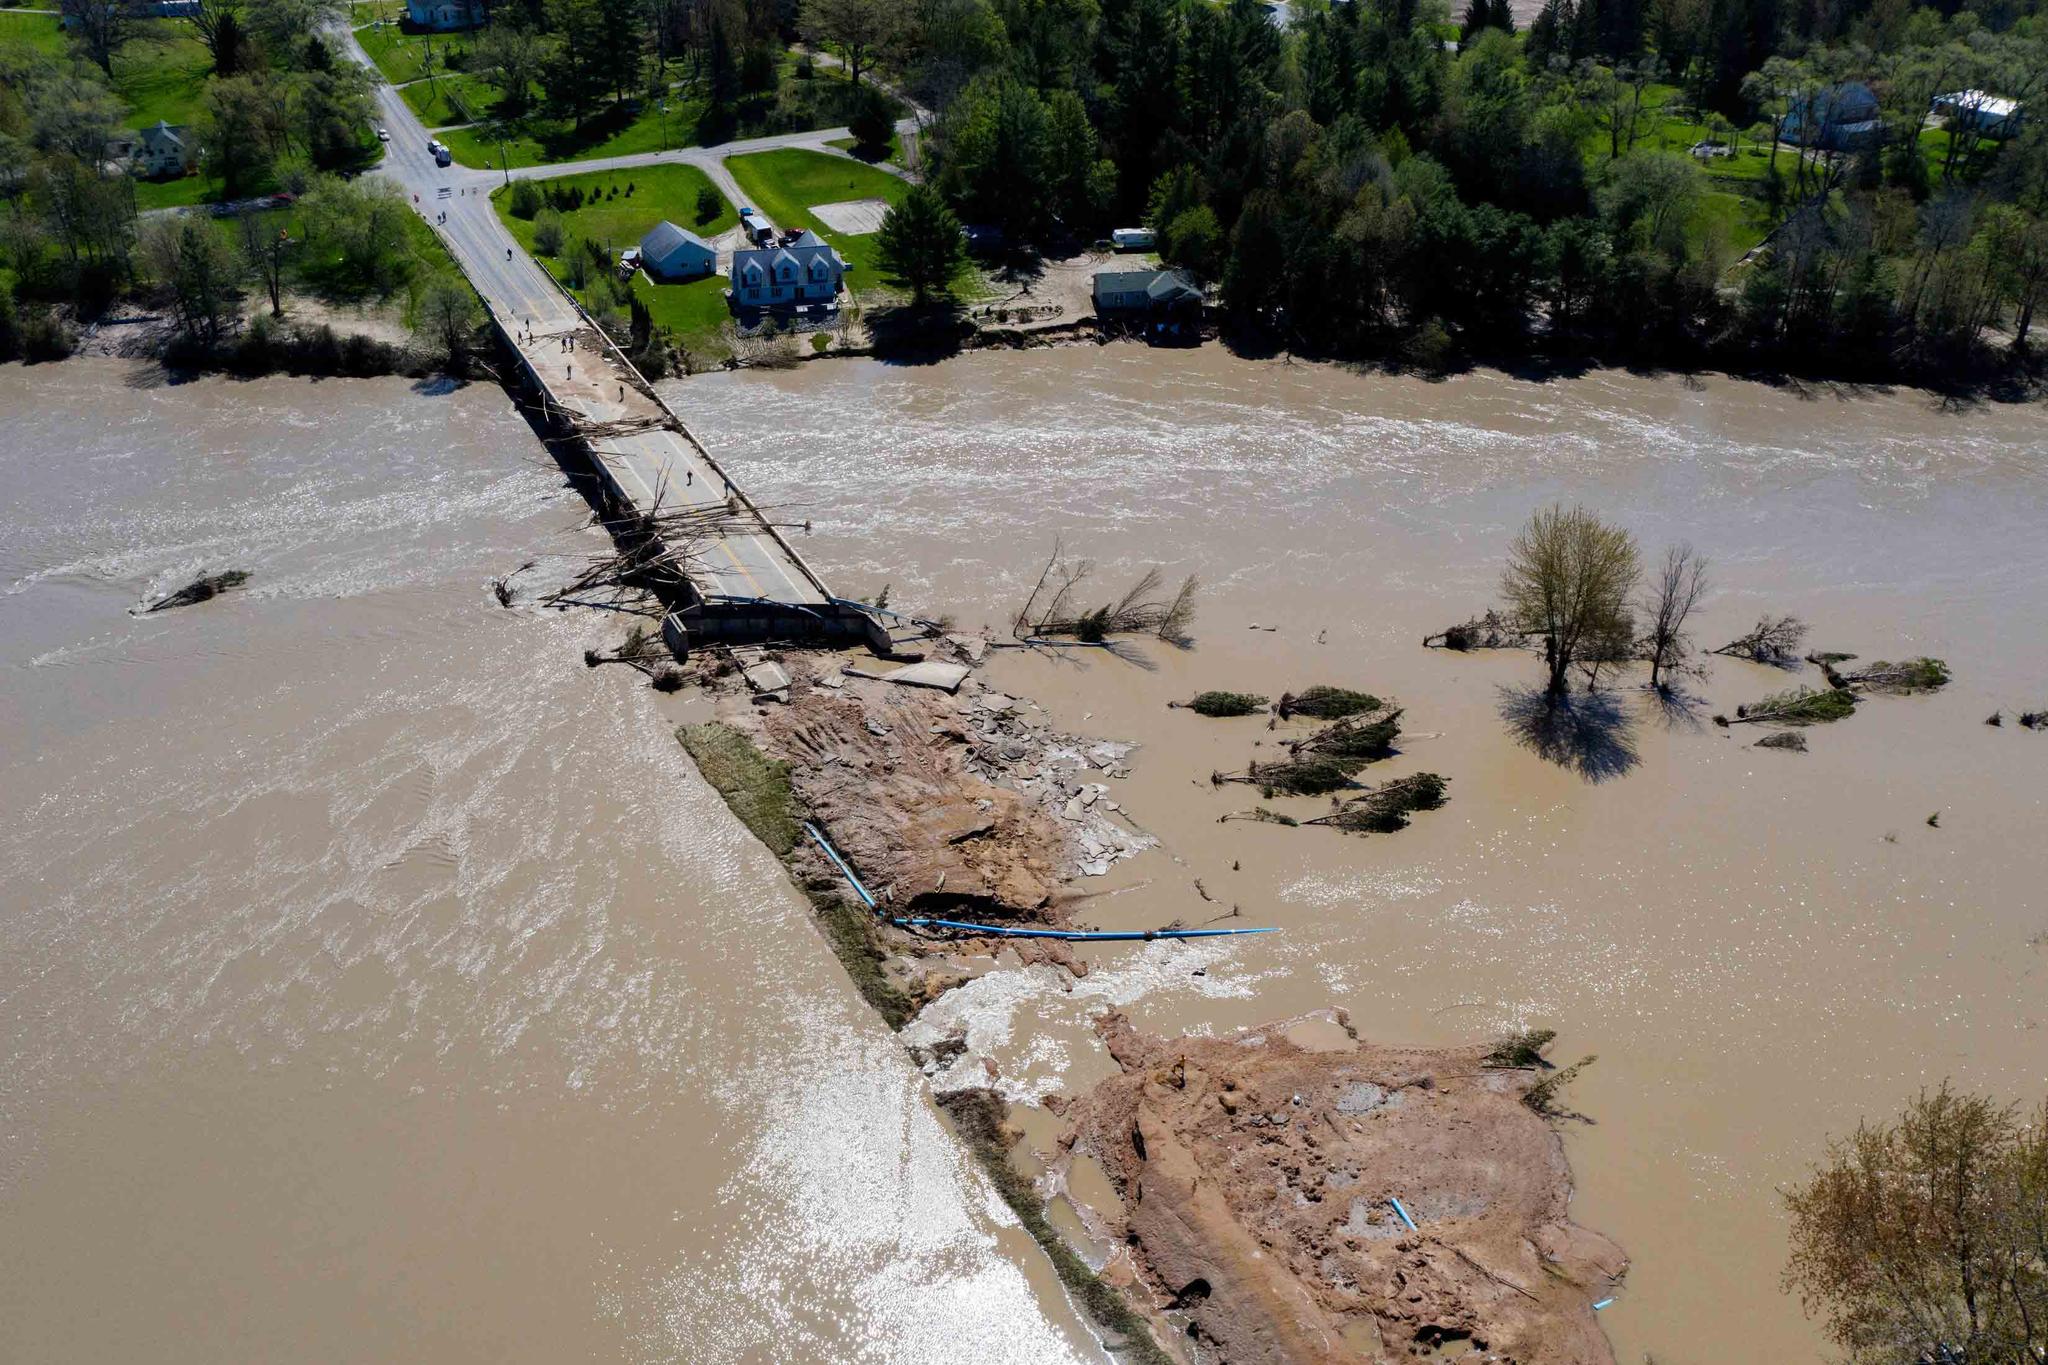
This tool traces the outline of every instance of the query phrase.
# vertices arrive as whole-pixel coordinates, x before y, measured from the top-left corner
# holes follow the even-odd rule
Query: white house
[[[2015,100],[1972,89],[1936,95],[1931,102],[1931,111],[1935,116],[1953,121],[1962,132],[1976,132],[1980,136],[2001,139],[2012,136],[2019,131],[2023,113],[2023,107]]]
[[[665,220],[648,231],[639,242],[639,265],[656,281],[673,281],[697,279],[712,274],[716,264],[716,251],[711,245],[695,234]]]
[[[479,27],[487,21],[488,13],[483,0],[407,0],[407,12],[410,23],[415,27],[443,31]]]
[[[133,160],[135,172],[143,178],[183,175],[197,163],[197,149],[190,127],[183,125],[171,125],[161,119],[157,124],[140,130]]]
[[[808,229],[779,245],[734,251],[731,269],[731,298],[735,307],[744,309],[775,309],[834,303],[840,292],[847,264],[835,249]]]
[[[1186,272],[1172,269],[1133,271],[1099,272],[1093,276],[1091,294],[1098,316],[1105,320],[1134,318],[1199,318],[1204,299],[1203,291]]]

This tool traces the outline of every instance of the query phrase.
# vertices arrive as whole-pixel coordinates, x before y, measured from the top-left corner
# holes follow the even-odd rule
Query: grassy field
[[[744,95],[730,117],[714,126],[707,116],[707,100],[701,84],[676,79],[663,102],[632,101],[606,105],[586,117],[581,128],[551,110],[539,108],[519,117],[485,122],[474,129],[453,131],[444,139],[460,164],[476,167],[498,167],[502,151],[512,167],[536,166],[718,143],[738,137],[832,126],[843,122],[845,83],[827,78],[797,79],[795,58],[785,51],[780,63],[777,89]]]
[[[185,28],[164,22],[149,25],[140,37],[126,45],[114,59],[114,92],[131,108],[124,126],[140,128],[164,121],[174,124],[193,124],[203,106],[207,82],[212,72],[212,60],[205,46]]]
[[[356,38],[379,71],[394,85],[409,82],[447,69],[447,55],[467,53],[471,40],[467,34],[403,34],[395,23],[380,27],[368,25],[354,31]]]
[[[808,211],[812,206],[859,199],[879,199],[893,205],[905,195],[911,186],[899,177],[846,158],[802,149],[784,149],[733,157],[726,162],[729,170],[747,196],[780,227],[808,227],[826,236],[855,265],[870,258],[871,235],[847,235],[836,232]]]
[[[399,90],[401,97],[428,128],[487,119],[501,98],[500,92],[475,77],[452,73],[412,82]]]
[[[51,56],[63,56],[67,47],[67,42],[57,16],[48,14],[25,14],[0,11],[0,43],[22,43]]]
[[[166,180],[135,180],[134,185],[136,206],[139,211],[214,202],[220,198],[221,182],[200,173]]]
[[[666,115],[656,106],[613,105],[586,119],[580,131],[568,120],[540,114],[451,131],[444,139],[458,162],[471,167],[499,167],[501,146],[512,167],[538,166],[573,160],[634,154],[694,145],[703,106],[697,99],[670,97]]]
[[[580,188],[585,194],[606,193],[604,200],[588,200],[582,208],[562,213],[567,241],[583,238],[604,244],[612,254],[637,242],[654,224],[665,219],[710,239],[737,224],[737,210],[720,195],[718,212],[708,220],[700,220],[695,209],[700,190],[713,187],[703,172],[691,166],[655,166],[626,171],[594,172],[551,178],[540,183],[557,189]],[[684,284],[655,284],[643,274],[635,277],[632,289],[647,307],[657,327],[670,329],[684,346],[699,354],[719,354],[718,331],[729,315],[724,298],[725,279],[718,275]],[[493,205],[513,236],[531,252],[534,224],[510,213],[510,191],[503,187],[493,192]],[[561,262],[549,261],[559,274]]]

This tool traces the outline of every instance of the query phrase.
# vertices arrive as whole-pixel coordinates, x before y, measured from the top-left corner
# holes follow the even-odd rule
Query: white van
[[[1113,230],[1111,237],[1112,245],[1119,251],[1136,251],[1153,249],[1156,244],[1156,233],[1150,228],[1120,228]]]

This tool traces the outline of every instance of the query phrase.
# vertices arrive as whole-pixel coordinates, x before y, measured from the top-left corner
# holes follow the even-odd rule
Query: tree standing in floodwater
[[[1614,640],[1633,633],[1627,603],[1639,577],[1639,556],[1634,539],[1626,530],[1609,525],[1584,507],[1555,504],[1536,513],[1514,541],[1503,577],[1503,594],[1519,629],[1543,637],[1548,696],[1561,699],[1568,690],[1568,672],[1575,663],[1609,659]]]

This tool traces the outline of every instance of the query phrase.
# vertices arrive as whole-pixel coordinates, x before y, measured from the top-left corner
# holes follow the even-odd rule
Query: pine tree
[[[885,215],[877,235],[877,253],[884,276],[892,283],[909,288],[917,305],[950,295],[953,278],[964,258],[962,226],[935,189],[921,185],[914,187]]]

